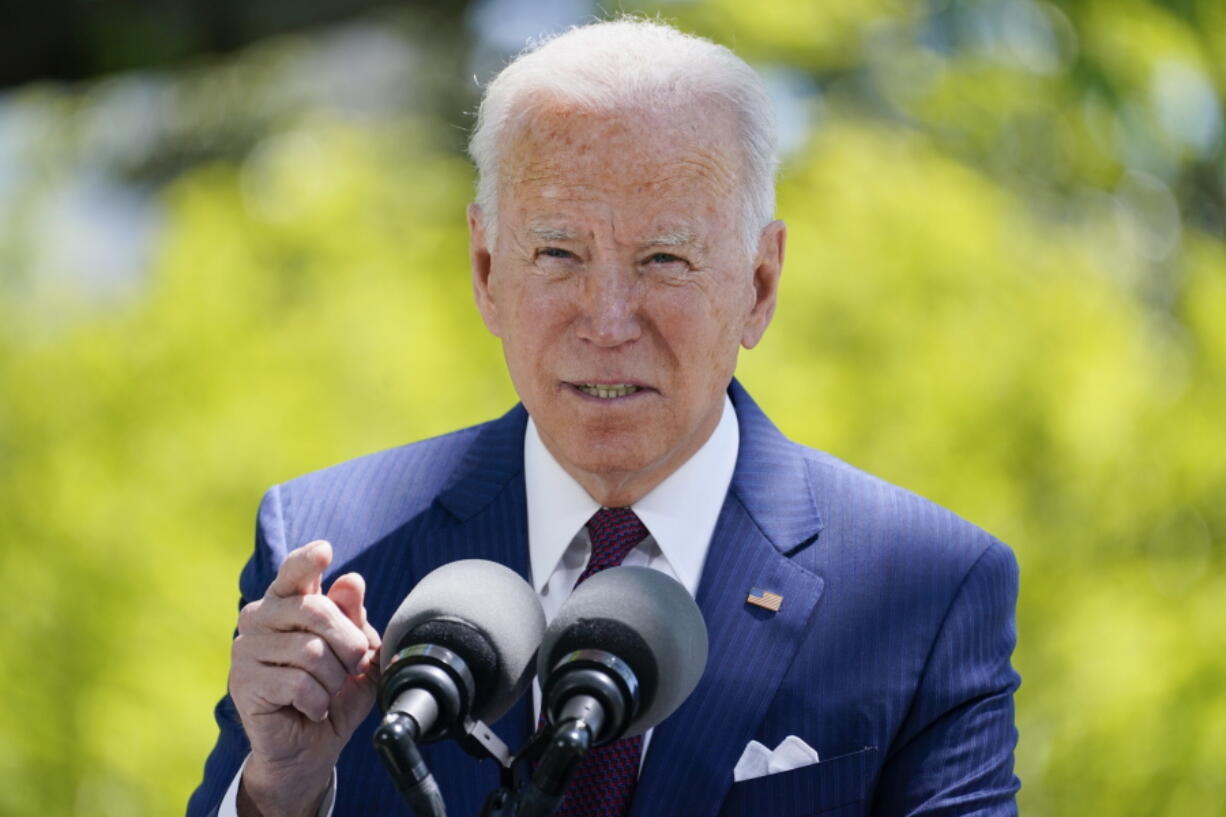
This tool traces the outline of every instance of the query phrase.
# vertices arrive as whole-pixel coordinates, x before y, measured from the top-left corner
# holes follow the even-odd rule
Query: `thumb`
[[[332,560],[332,549],[328,541],[316,540],[294,550],[287,554],[269,588],[269,592],[281,598],[310,594],[320,592],[321,576]]]

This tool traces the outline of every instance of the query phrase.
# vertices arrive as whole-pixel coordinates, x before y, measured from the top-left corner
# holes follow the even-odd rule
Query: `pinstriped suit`
[[[692,697],[655,731],[635,797],[635,817],[654,815],[1016,815],[1012,752],[1016,741],[1012,696],[1019,679],[1011,666],[1018,567],[1007,547],[951,513],[823,454],[786,441],[735,380],[729,388],[742,433],[737,467],[714,533],[697,598],[709,628],[711,650],[707,670]],[[287,551],[317,537],[330,540],[337,554],[326,579],[354,570],[366,577],[369,618],[379,630],[419,578],[443,562],[464,558],[494,559],[529,577],[522,453],[526,413],[518,406],[498,421],[327,468],[269,490],[260,508],[256,551],[239,579],[243,599],[260,599]],[[335,816],[407,813],[370,747],[374,712],[341,754]],[[450,743],[430,745],[424,753],[455,817],[474,815],[498,778],[492,764],[473,761]],[[221,734],[187,810],[192,816],[212,814],[248,750],[234,707],[227,697],[216,707]],[[818,765],[733,784],[732,767],[751,738],[771,747],[795,733],[821,753]],[[527,697],[494,727],[513,749],[523,744],[531,724]],[[744,602],[753,586],[785,597],[777,615]]]

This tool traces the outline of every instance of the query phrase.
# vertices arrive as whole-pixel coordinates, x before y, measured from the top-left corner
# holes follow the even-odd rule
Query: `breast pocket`
[[[875,766],[877,750],[874,746],[825,760],[816,764],[736,783],[732,786],[720,812],[720,817],[737,817],[741,815],[769,815],[773,817],[810,817],[817,814],[826,817],[852,817],[863,814],[870,776]]]

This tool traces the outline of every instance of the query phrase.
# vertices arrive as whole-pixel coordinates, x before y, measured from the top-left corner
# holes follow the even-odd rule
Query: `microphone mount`
[[[549,817],[558,808],[581,761],[591,749],[611,742],[622,736],[641,706],[641,686],[631,667],[615,655],[605,650],[587,648],[573,651],[559,659],[545,680],[542,699],[547,722],[517,757],[509,779],[504,779],[504,787],[491,795],[482,813],[486,817]],[[536,760],[536,769],[522,788],[514,789],[514,770],[524,768]]]
[[[615,655],[604,650],[587,648],[568,653],[557,662],[547,678],[543,692],[544,709],[551,723],[560,724],[569,719],[582,722],[592,730],[592,746],[603,745],[619,738],[637,713],[640,703],[640,684],[631,667]]]
[[[418,817],[445,817],[445,809],[441,794],[417,747],[417,743],[428,743],[447,737],[455,739],[467,753],[481,759],[493,759],[505,770],[511,768],[511,752],[486,724],[469,716],[476,687],[475,679],[463,658],[447,648],[432,644],[414,644],[397,651],[389,664],[379,688],[379,705],[386,714],[374,733],[372,743],[404,799]]]
[[[417,722],[421,734],[413,739],[428,742],[441,739],[468,715],[476,690],[476,681],[466,662],[452,650],[433,644],[413,644],[398,651],[385,670],[379,689],[379,703],[384,712],[403,711]]]

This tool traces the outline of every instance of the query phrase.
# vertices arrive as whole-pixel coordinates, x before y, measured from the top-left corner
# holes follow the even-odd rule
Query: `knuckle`
[[[316,637],[308,637],[302,645],[302,654],[309,663],[315,664],[323,660],[326,656],[329,648],[322,638]]]
[[[315,695],[318,685],[310,674],[303,670],[299,670],[294,673],[294,677],[291,686],[295,700],[309,701]]]
[[[254,601],[245,605],[240,609],[238,619],[238,629],[241,632],[250,628],[261,607],[261,601]]]
[[[234,672],[249,673],[253,667],[257,666],[268,650],[268,646],[263,639],[252,635],[244,635],[240,633],[231,643],[231,665]]]
[[[326,710],[329,698],[328,694],[308,673],[302,672],[293,687],[293,699],[297,708],[309,715],[320,718]]]
[[[230,672],[227,683],[227,691],[237,710],[241,713],[247,711],[252,681],[248,674],[236,666]]]
[[[346,641],[342,649],[342,658],[349,664],[355,664],[361,660],[366,654],[368,646],[363,638],[361,643],[351,639]]]
[[[331,623],[331,616],[328,607],[329,602],[321,596],[312,595],[302,597],[299,606],[299,612],[305,622],[313,629],[323,628]]]
[[[349,668],[356,666],[369,648],[368,637],[342,615],[330,600],[322,596],[309,596],[300,600],[299,615],[303,629],[320,637],[323,647],[333,652],[339,660]]]

